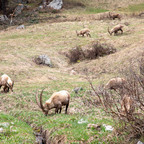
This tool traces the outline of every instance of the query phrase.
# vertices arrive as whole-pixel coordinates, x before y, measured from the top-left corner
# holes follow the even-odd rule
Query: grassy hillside
[[[55,131],[51,134],[53,143],[58,143],[61,139],[62,143],[94,143],[125,143],[124,137],[117,137],[114,132],[106,131],[103,126],[101,130],[87,129],[87,124],[92,123],[100,125],[105,124],[111,125],[116,128],[120,126],[114,123],[111,117],[104,112],[103,109],[96,104],[91,104],[89,97],[93,95],[86,95],[86,90],[90,89],[88,82],[85,78],[84,69],[88,68],[89,75],[92,76],[95,86],[106,83],[111,77],[120,76],[119,70],[128,66],[131,59],[137,59],[143,51],[144,39],[144,19],[139,17],[126,16],[126,13],[141,12],[143,8],[142,0],[133,1],[128,2],[123,0],[119,3],[115,0],[111,5],[111,0],[107,1],[97,1],[93,0],[89,1],[79,1],[79,2],[84,4],[84,6],[75,7],[67,9],[67,6],[78,6],[78,1],[68,1],[65,4],[61,12],[56,14],[50,13],[40,13],[38,18],[46,18],[46,20],[35,24],[25,23],[27,29],[16,30],[16,26],[12,26],[5,30],[0,30],[0,74],[6,73],[13,79],[15,80],[14,93],[0,93],[0,122],[8,122],[15,121],[15,126],[18,127],[18,132],[14,133],[7,129],[6,132],[7,136],[0,133],[0,143],[34,143],[35,139],[34,135],[31,131],[39,131],[41,125],[46,131],[46,129]],[[117,49],[116,53],[93,60],[88,60],[80,61],[75,64],[69,64],[67,59],[63,53],[77,46],[86,47],[93,42],[97,42],[97,41],[110,44]],[[40,90],[45,87],[43,101],[47,100],[51,95],[54,92],[64,89],[70,91],[71,97],[70,106],[68,110],[68,115],[64,115],[64,108],[61,114],[55,115],[53,109],[48,116],[44,116],[42,112],[37,105],[35,99],[36,90]],[[36,55],[45,54],[50,57],[54,66],[53,68],[35,64],[32,59],[36,56]],[[106,15],[104,12],[115,10],[123,13],[121,21],[117,20],[101,19],[99,20],[100,15]],[[124,25],[124,35],[110,36],[107,31],[108,26],[111,28],[120,23]],[[87,37],[76,37],[76,30],[81,30],[84,26],[91,30],[91,38]],[[83,89],[79,94],[75,94],[72,90],[76,87],[83,87]],[[75,75],[69,75],[72,68],[79,74]],[[85,121],[80,125],[79,121]],[[100,14],[96,13],[103,12]]]

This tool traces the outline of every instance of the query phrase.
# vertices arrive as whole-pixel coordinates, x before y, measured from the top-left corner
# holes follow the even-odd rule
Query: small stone
[[[78,124],[88,123],[87,122],[89,121],[82,119],[81,118],[78,122]]]
[[[106,131],[113,131],[114,128],[113,127],[109,125],[103,124],[103,126],[104,126]]]
[[[4,129],[2,128],[0,128],[0,133],[4,132]]]
[[[41,4],[38,8],[39,9],[43,9],[44,8]]]
[[[0,123],[0,126],[6,127],[6,129],[9,125],[9,123],[7,122],[3,122],[5,123]]]
[[[23,25],[21,25],[16,28],[17,29],[25,29],[25,26]]]
[[[71,69],[70,75],[76,75],[78,73],[76,71],[72,70]]]
[[[74,91],[77,95],[79,91],[83,90],[83,88],[81,87],[77,87],[72,90]]]
[[[144,144],[143,142],[139,141],[138,140],[137,144]]]

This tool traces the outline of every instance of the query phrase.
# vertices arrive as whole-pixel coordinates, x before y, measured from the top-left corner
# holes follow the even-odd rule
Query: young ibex
[[[121,19],[121,15],[120,14],[116,14],[112,13],[109,12],[109,17],[114,20],[117,18],[120,20]]]
[[[134,102],[130,96],[126,95],[125,95],[122,100],[121,103],[121,114],[123,115],[128,114],[132,114],[133,113],[135,108],[134,107]]]
[[[91,31],[87,28],[86,28],[81,30],[79,31],[80,32],[76,31],[77,36],[81,36],[80,35],[84,37],[85,33],[88,38],[88,36],[91,37],[90,32]]]
[[[10,88],[13,93],[13,90],[14,81],[12,81],[10,77],[8,75],[4,74],[0,77],[0,89],[3,85],[4,86],[3,91],[5,92],[9,92],[9,90]]]
[[[118,33],[118,31],[121,31],[121,35],[123,33],[123,29],[122,31],[123,25],[119,24],[117,25],[113,28],[112,28],[110,31],[108,26],[108,32],[111,36],[113,32],[114,34],[114,35]]]
[[[124,78],[116,77],[118,78],[113,78],[109,80],[107,84],[105,86],[106,89],[112,89],[116,90],[116,89],[124,87],[125,83],[126,85],[126,80]]]
[[[58,110],[60,114],[61,113],[62,107],[62,106],[66,106],[65,113],[66,114],[67,114],[67,110],[69,105],[70,100],[70,96],[69,92],[64,90],[57,92],[53,93],[51,97],[46,101],[44,105],[43,106],[42,99],[42,95],[43,91],[42,89],[40,96],[40,103],[38,100],[38,92],[36,95],[36,101],[38,105],[43,112],[47,117],[49,110],[55,108],[55,114],[58,113]]]

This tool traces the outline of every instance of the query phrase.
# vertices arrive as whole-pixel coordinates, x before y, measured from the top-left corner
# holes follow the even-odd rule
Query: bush
[[[96,59],[96,58],[111,54],[111,53],[115,53],[116,51],[115,47],[114,49],[113,46],[109,45],[105,43],[102,43],[102,44],[98,42],[95,43],[91,45],[93,46],[89,49],[87,48],[84,52],[85,58],[88,59]]]
[[[78,62],[78,61],[83,59],[84,58],[83,49],[82,51],[81,47],[77,46],[77,47],[70,50],[68,51],[70,52],[66,53],[66,57],[70,58],[69,59],[70,64],[71,63],[75,63]]]
[[[96,58],[111,54],[111,53],[115,53],[116,51],[116,49],[111,45],[104,43],[96,42],[92,44],[91,45],[84,49],[82,49],[82,48],[78,46],[75,48],[71,49],[66,53],[66,57],[70,58],[69,59],[70,64],[71,63],[75,63],[79,61],[79,60],[90,59],[96,59]]]
[[[134,67],[134,65],[129,65],[131,66],[124,71],[123,70],[123,74],[127,80],[127,84],[120,90],[113,91],[104,89],[104,86],[100,86],[98,90],[95,89],[92,83],[88,77],[88,81],[89,81],[91,87],[94,92],[96,97],[98,97],[101,105],[104,109],[106,113],[110,114],[113,118],[115,120],[119,122],[121,126],[121,128],[117,129],[117,134],[122,136],[125,133],[129,134],[124,138],[128,141],[129,141],[133,138],[139,138],[144,136],[144,112],[143,114],[144,108],[144,95],[143,97],[144,91],[144,82],[143,84],[144,79],[144,75],[143,75],[139,72],[137,67]],[[127,95],[133,101],[130,105],[130,112],[128,109],[127,105],[124,100],[124,96]],[[122,102],[124,105],[125,113],[123,113]]]

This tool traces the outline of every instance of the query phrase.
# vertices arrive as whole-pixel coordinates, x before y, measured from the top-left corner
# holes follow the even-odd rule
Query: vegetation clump
[[[105,43],[95,42],[86,48],[85,49],[80,47],[81,46],[78,46],[75,48],[70,49],[66,54],[66,56],[69,60],[70,63],[75,63],[82,60],[87,59],[96,59],[96,58],[111,54],[116,52],[116,49],[111,45]]]

